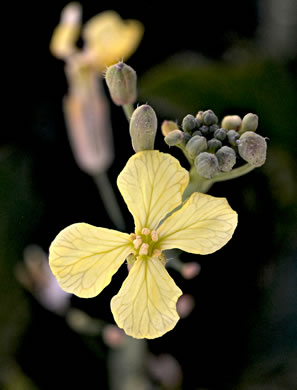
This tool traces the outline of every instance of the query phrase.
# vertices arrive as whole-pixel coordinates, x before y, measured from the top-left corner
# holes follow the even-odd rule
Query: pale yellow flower
[[[83,26],[81,24],[81,7],[79,3],[71,2],[62,10],[60,23],[54,30],[50,44],[50,49],[53,55],[59,58],[66,60],[74,54],[79,53],[86,65],[91,66],[98,71],[103,71],[105,67],[112,65],[120,60],[124,60],[131,56],[137,48],[142,38],[144,30],[142,23],[136,20],[124,20],[114,11],[105,11],[94,16]],[[80,32],[84,42],[82,51],[76,46]]]
[[[189,183],[189,174],[173,156],[156,151],[143,151],[136,154],[130,158],[117,180],[118,187],[134,219],[135,233],[128,234],[104,228],[100,228],[83,223],[74,224],[62,230],[51,244],[49,261],[52,271],[63,289],[80,297],[89,298],[98,295],[110,282],[113,275],[128,257],[131,269],[119,292],[111,301],[111,308],[117,325],[129,335],[138,338],[155,338],[161,336],[175,326],[179,318],[176,309],[176,301],[183,294],[168,273],[165,267],[166,259],[162,251],[167,249],[178,248],[184,251],[196,254],[207,254],[215,252],[230,240],[237,224],[237,213],[231,209],[226,199],[195,193],[177,210],[164,220],[166,216],[181,204],[183,192]]]
[[[98,68],[103,68],[111,65],[121,60],[125,60],[133,54],[137,48],[142,38],[144,30],[142,23],[136,20],[124,20],[114,11],[105,11],[90,19],[84,26],[83,35],[86,49],[94,59],[94,62]]]

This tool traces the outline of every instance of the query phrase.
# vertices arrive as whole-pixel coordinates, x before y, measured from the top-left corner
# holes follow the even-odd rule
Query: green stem
[[[128,121],[129,123],[131,118],[131,117],[134,111],[134,106],[131,104],[127,104],[122,106],[123,110]]]
[[[223,172],[218,174],[218,175],[211,179],[211,180],[213,183],[218,182],[229,180],[239,177],[248,173],[254,169],[256,167],[248,163],[247,163],[242,166],[234,169],[229,172]]]
[[[219,173],[211,179],[207,179],[200,176],[197,172],[196,168],[193,165],[190,171],[190,182],[183,195],[183,201],[189,198],[190,195],[194,192],[206,193],[211,187],[214,183],[234,179],[241,176],[246,174],[253,170],[256,167],[247,163],[240,167],[236,168],[229,172],[221,172]]]
[[[123,217],[112,187],[108,177],[105,172],[101,172],[93,177],[98,189],[104,205],[112,221],[117,228],[122,231],[125,231],[125,222]]]

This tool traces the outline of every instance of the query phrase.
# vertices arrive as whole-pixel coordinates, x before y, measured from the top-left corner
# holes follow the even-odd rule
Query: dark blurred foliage
[[[180,321],[175,329],[161,338],[147,343],[153,354],[172,353],[183,368],[183,389],[275,389],[294,390],[297,385],[297,290],[297,252],[296,107],[297,101],[296,52],[283,57],[276,52],[272,56],[259,49],[257,34],[262,22],[259,16],[259,5],[256,0],[243,2],[199,2],[196,7],[186,2],[160,9],[158,4],[145,2],[133,6],[126,3],[108,5],[124,18],[136,18],[145,24],[145,35],[139,48],[128,62],[139,75],[139,102],[152,104],[160,120],[171,119],[181,121],[184,115],[203,109],[212,108],[220,118],[228,114],[258,113],[260,123],[258,133],[270,138],[267,164],[240,179],[214,185],[209,194],[226,197],[239,216],[239,225],[230,243],[213,255],[198,258],[202,268],[201,275],[187,282],[176,271],[170,271],[179,287],[195,297],[196,307],[189,317]],[[16,7],[14,23],[17,27],[11,43],[13,54],[11,62],[13,99],[9,100],[11,108],[9,128],[3,129],[0,135],[0,238],[1,242],[0,261],[0,387],[7,389],[42,389],[88,387],[107,389],[106,348],[100,337],[82,337],[69,328],[61,317],[46,310],[21,288],[14,276],[15,265],[22,260],[24,247],[33,242],[47,251],[51,241],[62,228],[72,223],[83,221],[99,226],[114,228],[103,207],[92,179],[78,169],[73,158],[67,139],[61,103],[67,89],[62,62],[50,56],[48,46],[52,31],[58,22],[61,9],[68,2],[47,2],[25,3]],[[112,183],[132,153],[126,120],[121,109],[110,104],[116,154],[115,162],[109,172]],[[118,291],[127,271],[122,267],[109,286],[97,298],[86,300],[72,297],[72,305],[95,317],[113,322],[109,306],[110,298]],[[97,2],[82,2],[84,21],[105,9]],[[117,191],[116,193],[127,221],[128,231],[133,231],[133,221]],[[156,147],[168,151],[159,133]],[[196,261],[197,256],[183,254],[183,261]],[[185,163],[180,153],[172,148],[171,152]],[[20,370],[15,373],[15,361]]]

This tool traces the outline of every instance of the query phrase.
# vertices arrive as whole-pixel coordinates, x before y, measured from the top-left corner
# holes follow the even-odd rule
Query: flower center
[[[135,251],[134,255],[137,257],[146,255],[152,257],[159,257],[162,253],[159,247],[158,242],[158,235],[157,231],[153,230],[152,231],[148,228],[144,227],[141,231],[141,234],[137,235],[135,233],[131,233],[130,236],[132,242],[134,247]]]

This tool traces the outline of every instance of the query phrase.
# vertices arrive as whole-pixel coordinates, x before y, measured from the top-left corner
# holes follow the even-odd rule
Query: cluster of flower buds
[[[232,115],[224,117],[220,126],[218,118],[214,112],[210,109],[205,111],[199,111],[196,116],[189,114],[184,117],[180,129],[176,122],[168,121],[164,121],[162,125],[162,132],[165,137],[165,142],[170,146],[177,146],[181,148],[187,157],[195,166],[199,175],[209,180],[221,172],[230,172],[237,162],[244,161],[256,167],[263,165],[266,159],[266,152],[267,146],[265,138],[255,133],[258,125],[258,116],[251,113],[247,114],[242,120],[238,115]]]

